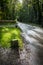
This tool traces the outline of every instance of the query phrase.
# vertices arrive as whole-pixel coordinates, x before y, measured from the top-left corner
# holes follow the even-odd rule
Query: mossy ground
[[[20,34],[21,32],[18,28],[14,27],[7,27],[3,26],[5,27],[0,27],[0,45],[4,48],[9,48],[11,45],[11,40],[16,39],[18,40],[19,47],[22,48],[23,46],[22,38],[21,38]]]

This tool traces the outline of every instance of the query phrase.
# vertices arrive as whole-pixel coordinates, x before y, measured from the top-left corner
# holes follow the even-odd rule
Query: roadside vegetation
[[[0,27],[0,46],[2,46],[4,48],[10,48],[11,44],[11,40],[15,39],[13,40],[17,39],[18,41],[19,48],[22,48],[23,46],[22,37],[21,39],[20,33],[21,31],[17,28],[11,27],[7,27],[3,26],[5,27]]]

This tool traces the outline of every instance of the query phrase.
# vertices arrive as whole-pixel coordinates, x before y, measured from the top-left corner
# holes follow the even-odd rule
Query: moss
[[[9,48],[11,44],[10,43],[12,39],[17,39],[19,43],[19,47],[22,48],[23,46],[23,44],[22,39],[20,35],[21,31],[17,28],[11,27],[1,27],[0,30],[0,35],[1,33],[0,38],[0,45],[5,48]]]

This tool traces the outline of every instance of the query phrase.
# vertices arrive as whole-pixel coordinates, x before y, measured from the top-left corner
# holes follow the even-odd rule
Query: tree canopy
[[[13,20],[17,19],[18,21],[25,22],[34,23],[39,24],[43,24],[42,22],[43,16],[43,0],[1,0],[0,3],[0,10],[1,14],[0,19],[4,20],[2,19],[7,20]]]

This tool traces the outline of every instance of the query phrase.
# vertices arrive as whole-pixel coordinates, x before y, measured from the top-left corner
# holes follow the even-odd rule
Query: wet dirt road
[[[24,44],[26,49],[29,50],[30,48],[30,54],[31,55],[27,55],[27,58],[29,56],[28,63],[29,61],[29,65],[43,65],[43,29],[39,28],[40,27],[32,26],[27,24],[19,23],[18,21],[18,25],[22,31],[21,37],[22,35],[24,42]],[[27,54],[28,52],[27,50]]]

